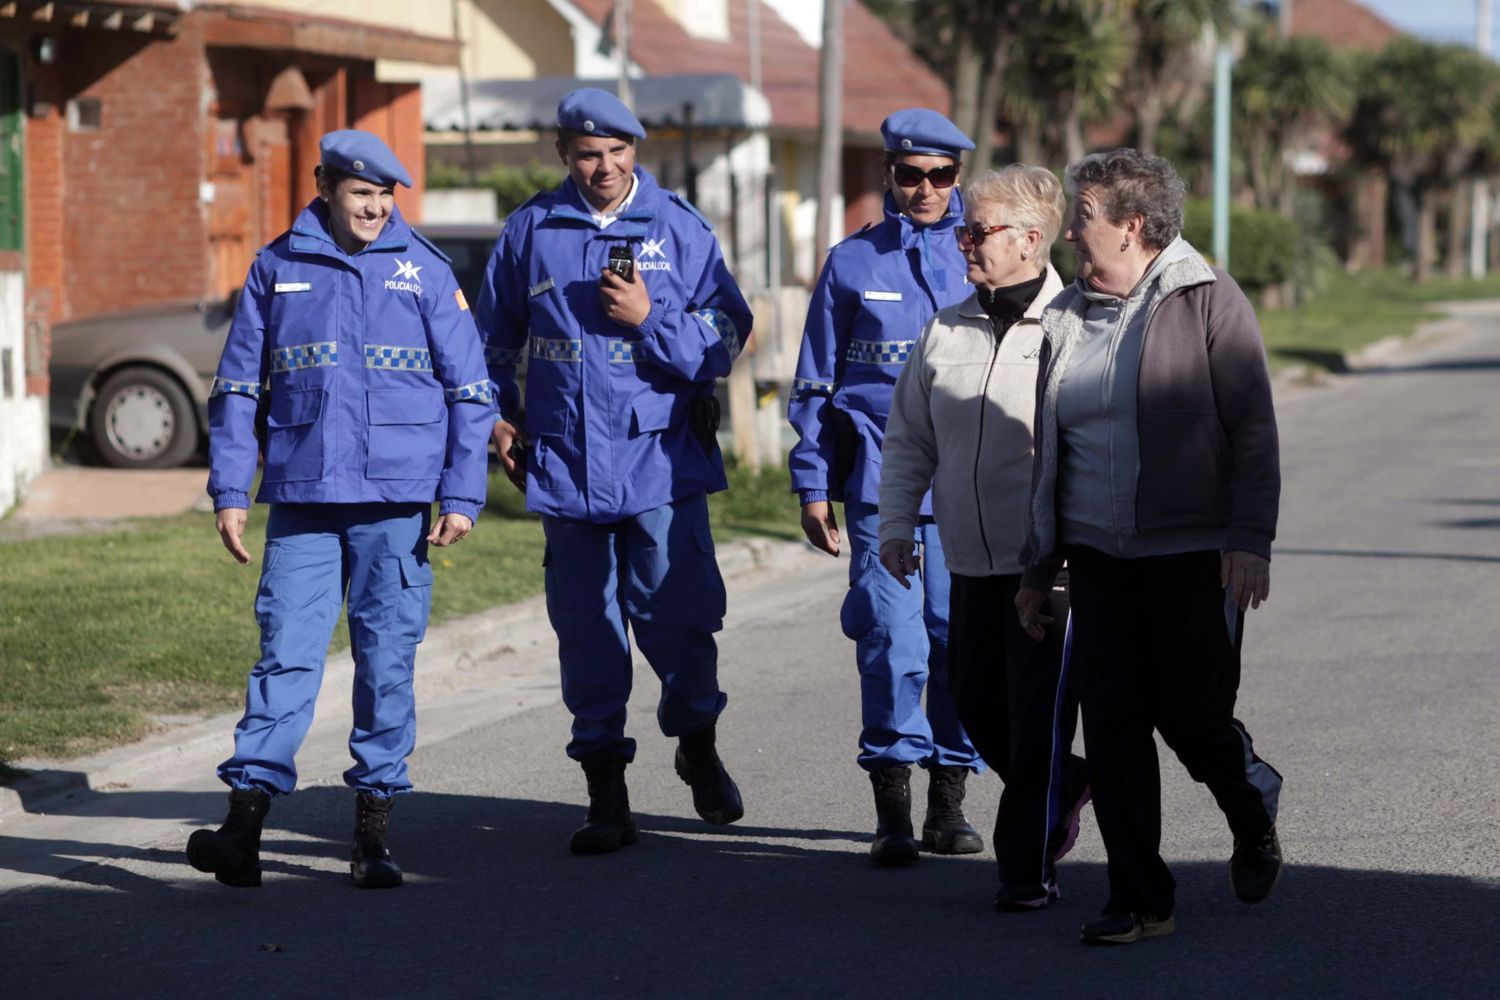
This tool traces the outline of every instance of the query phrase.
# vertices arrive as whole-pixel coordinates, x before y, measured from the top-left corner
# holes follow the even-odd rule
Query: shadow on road
[[[184,996],[244,990],[256,996],[832,996],[875,997],[1080,995],[1375,996],[1399,994],[1494,995],[1500,976],[1492,932],[1500,885],[1465,878],[1297,865],[1295,835],[1287,837],[1292,864],[1272,901],[1252,909],[1232,899],[1223,862],[1179,863],[1178,932],[1168,939],[1100,952],[1077,945],[1077,929],[1103,898],[1106,877],[1099,863],[1064,862],[1065,900],[1043,912],[1015,916],[992,911],[993,858],[924,858],[909,870],[874,870],[865,861],[865,832],[744,827],[711,828],[681,816],[638,815],[641,842],[613,856],[574,858],[564,848],[583,811],[578,804],[423,793],[400,801],[391,844],[409,879],[397,892],[352,890],[341,861],[352,820],[350,795],[343,789],[311,788],[274,803],[265,844],[265,887],[232,891],[189,869],[175,848],[73,872],[72,885],[11,892],[0,909],[8,995]],[[174,805],[193,816],[223,796],[204,793],[150,806],[152,816]],[[128,815],[150,795],[108,794],[113,815]],[[89,845],[55,844],[63,855]]]

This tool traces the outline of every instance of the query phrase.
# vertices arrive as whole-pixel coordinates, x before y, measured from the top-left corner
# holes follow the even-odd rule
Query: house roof
[[[844,9],[843,125],[846,132],[875,136],[885,115],[902,107],[923,106],[949,113],[952,101],[947,85],[863,3],[851,2]],[[630,57],[647,74],[733,74],[745,82],[750,80],[747,0],[728,0],[729,42],[693,37],[654,0],[634,0],[631,17]],[[762,90],[771,105],[774,128],[816,130],[818,123],[818,94],[819,50],[809,45],[766,4],[759,7]],[[567,0],[590,20],[605,27],[611,14],[614,0]]]
[[[1378,51],[1403,33],[1357,0],[1296,0],[1292,10],[1292,34],[1316,36],[1338,49],[1352,49],[1370,52]]]

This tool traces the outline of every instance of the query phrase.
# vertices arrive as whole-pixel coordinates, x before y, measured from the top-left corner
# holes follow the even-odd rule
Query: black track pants
[[[1220,554],[1213,551],[1134,559],[1113,558],[1086,547],[1068,547],[1073,621],[1071,680],[1080,699],[1095,813],[1107,851],[1110,894],[1106,912],[1171,913],[1176,885],[1160,854],[1161,813],[1159,768],[1153,730],[1157,731],[1196,781],[1208,785],[1236,838],[1259,839],[1274,822],[1282,777],[1254,753],[1250,735],[1233,715],[1240,676],[1240,637],[1245,615],[1228,603],[1220,581]]]
[[[1014,890],[1041,890],[1055,878],[1052,856],[1061,840],[1070,810],[1088,783],[1084,761],[1070,752],[1077,721],[1077,701],[1069,695],[1063,660],[1063,622],[1061,614],[1040,642],[1032,639],[1021,629],[1014,604],[1021,576],[966,577],[954,574],[951,581],[948,668],[949,688],[960,719],[975,748],[1005,782],[993,836],[1002,884]]]

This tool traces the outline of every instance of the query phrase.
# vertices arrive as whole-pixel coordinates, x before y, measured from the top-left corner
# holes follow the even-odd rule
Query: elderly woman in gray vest
[[[1160,785],[1153,729],[1214,796],[1235,838],[1229,870],[1235,895],[1248,904],[1266,899],[1280,874],[1282,857],[1274,825],[1282,777],[1255,754],[1247,729],[1234,716],[1245,610],[1266,600],[1280,486],[1277,432],[1263,346],[1253,308],[1232,279],[1181,238],[1185,186],[1165,159],[1128,149],[1087,156],[1067,169],[1073,212],[1065,235],[1078,254],[1078,279],[1044,312],[1026,575],[1016,601],[1020,623],[1033,637],[1043,637],[1047,589],[1064,558],[1068,565],[1072,606],[1071,679],[1080,700],[1095,812],[1108,856],[1110,894],[1101,917],[1084,925],[1081,938],[1088,944],[1124,943],[1172,932],[1175,882],[1160,855]]]
[[[905,587],[917,570],[914,542],[924,495],[931,489],[934,514],[951,580],[947,683],[960,720],[976,748],[1005,783],[993,836],[1001,875],[996,907],[1012,911],[1039,910],[1058,896],[1055,862],[1071,847],[1088,790],[1084,761],[1071,753],[1078,709],[1064,682],[1062,625],[1048,625],[1037,642],[1024,633],[1011,607],[1021,582],[1021,550],[1029,485],[1042,310],[1063,287],[1047,256],[1061,224],[1066,201],[1059,181],[1045,168],[1016,164],[977,176],[965,187],[965,220],[956,233],[974,292],[929,319],[895,386],[882,452],[879,537],[881,562]]]

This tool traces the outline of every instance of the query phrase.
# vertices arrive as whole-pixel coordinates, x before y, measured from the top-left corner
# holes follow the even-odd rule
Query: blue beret
[[[580,88],[567,93],[559,103],[557,110],[557,125],[561,128],[584,134],[603,137],[630,136],[643,139],[646,135],[644,128],[630,110],[613,94],[597,88]]]
[[[960,158],[961,152],[975,149],[975,143],[946,117],[935,111],[918,107],[895,112],[888,116],[881,125],[884,147],[888,152],[934,155]]]
[[[320,142],[320,159],[322,164],[359,178],[382,185],[400,184],[409,188],[413,185],[409,175],[397,157],[379,137],[362,130],[345,129],[325,133]]]

